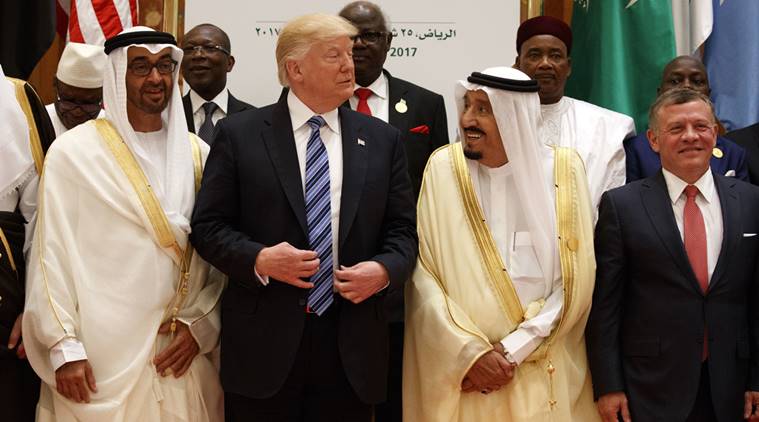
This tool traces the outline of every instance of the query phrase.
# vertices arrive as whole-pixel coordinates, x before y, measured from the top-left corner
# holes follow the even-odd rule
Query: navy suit
[[[310,331],[305,307],[309,291],[273,279],[264,287],[253,274],[253,266],[262,248],[286,242],[300,249],[309,249],[305,203],[298,160],[286,95],[277,103],[257,110],[242,111],[219,121],[193,215],[191,241],[201,256],[229,276],[230,281],[222,300],[221,379],[225,392],[257,400],[272,398],[288,385],[302,353],[301,345]],[[337,295],[329,311],[333,313],[335,329],[334,354],[339,355],[339,368],[362,403],[375,404],[385,400],[388,362],[388,331],[385,297],[403,287],[415,265],[417,246],[415,211],[403,147],[398,130],[378,120],[343,107],[339,110],[343,155],[343,181],[339,221],[338,264],[348,266],[367,260],[379,261],[388,271],[391,283],[387,289],[356,305]]]
[[[614,392],[626,392],[633,421],[684,421],[691,411],[700,404],[696,402],[702,371],[702,351],[705,326],[708,333],[708,370],[714,414],[719,422],[742,421],[744,391],[759,389],[759,235],[759,188],[741,181],[715,174],[714,181],[721,205],[724,234],[719,256],[706,295],[702,290],[691,268],[676,221],[662,171],[652,176],[606,192],[602,197],[595,237],[597,267],[596,284],[586,335],[590,367],[595,397]]]
[[[643,133],[624,141],[624,145],[626,156],[626,176],[628,183],[654,175],[661,169],[661,162],[658,154],[651,149],[646,134]],[[723,156],[719,158],[712,155],[710,165],[713,173],[723,175],[732,169],[737,180],[749,181],[748,169],[746,163],[746,154],[744,149],[734,142],[719,135],[715,146],[722,151]]]

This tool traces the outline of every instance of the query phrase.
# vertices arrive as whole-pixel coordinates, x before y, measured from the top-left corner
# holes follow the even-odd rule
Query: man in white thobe
[[[194,253],[188,241],[189,220],[208,147],[188,134],[177,83],[177,64],[183,56],[172,35],[136,26],[108,40],[104,49],[108,55],[103,92],[107,106],[106,117],[78,126],[60,136],[47,154],[39,195],[37,230],[31,253],[23,329],[28,358],[43,381],[37,421],[194,421],[219,421],[222,416],[222,395],[217,373],[206,354],[217,345],[220,323],[216,307],[224,281],[208,278],[209,266]]]
[[[628,116],[582,101],[564,96],[565,85],[571,72],[571,59],[572,33],[570,27],[561,20],[548,16],[541,16],[524,21],[518,29],[516,46],[518,55],[514,66],[539,82],[542,120],[539,130],[540,139],[548,145],[569,147],[576,150],[585,164],[592,204],[597,211],[601,195],[608,190],[622,185],[626,182],[624,140],[635,135],[634,121]]]

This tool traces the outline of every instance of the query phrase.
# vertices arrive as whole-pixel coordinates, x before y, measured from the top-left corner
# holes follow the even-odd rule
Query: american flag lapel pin
[[[357,144],[363,147],[364,145],[365,147],[365,141],[361,139],[357,139]]]

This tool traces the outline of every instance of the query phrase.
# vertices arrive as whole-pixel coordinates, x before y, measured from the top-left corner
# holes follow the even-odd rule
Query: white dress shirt
[[[343,162],[341,129],[338,110],[335,109],[321,115],[327,123],[320,129],[320,135],[327,152],[329,163],[330,191],[331,228],[332,236],[332,261],[333,269],[337,269],[339,260],[338,251],[339,218],[343,177]],[[287,97],[287,102],[291,120],[302,184],[303,193],[305,199],[305,185],[307,144],[311,133],[311,127],[306,123],[310,118],[318,114],[311,110],[290,90]],[[255,272],[262,284],[267,285],[269,281],[268,276],[261,277],[255,268]]]
[[[190,89],[189,94],[193,116],[193,120],[195,128],[195,132],[199,131],[205,120],[205,113],[203,106],[207,101],[194,91],[195,90]],[[214,127],[219,120],[227,116],[228,102],[229,96],[228,91],[225,87],[214,99],[210,100],[218,106],[212,115],[212,120]]]
[[[387,123],[389,118],[389,111],[390,101],[389,96],[388,77],[382,72],[379,77],[371,84],[367,88],[372,91],[372,95],[367,99],[367,103],[371,111],[373,117],[378,118]],[[354,95],[349,100],[352,109],[357,110],[359,98],[355,95],[355,90],[362,87],[357,84],[354,88]]]
[[[721,250],[723,235],[723,223],[721,205],[712,174],[711,169],[707,170],[694,184],[700,192],[695,199],[696,204],[700,210],[704,220],[707,244],[707,256],[708,278],[710,282]],[[670,198],[677,226],[683,240],[683,217],[685,204],[687,199],[683,189],[689,184],[665,169],[662,169]]]

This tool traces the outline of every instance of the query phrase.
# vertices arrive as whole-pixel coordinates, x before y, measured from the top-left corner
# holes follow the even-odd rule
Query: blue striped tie
[[[320,261],[319,270],[309,279],[314,285],[308,296],[308,309],[320,316],[333,303],[332,281],[333,277],[332,256],[332,244],[329,164],[327,152],[320,135],[320,128],[326,123],[321,116],[314,116],[306,122],[311,128],[311,134],[308,141],[306,155],[306,179],[305,195],[307,222],[310,248],[317,252]]]

